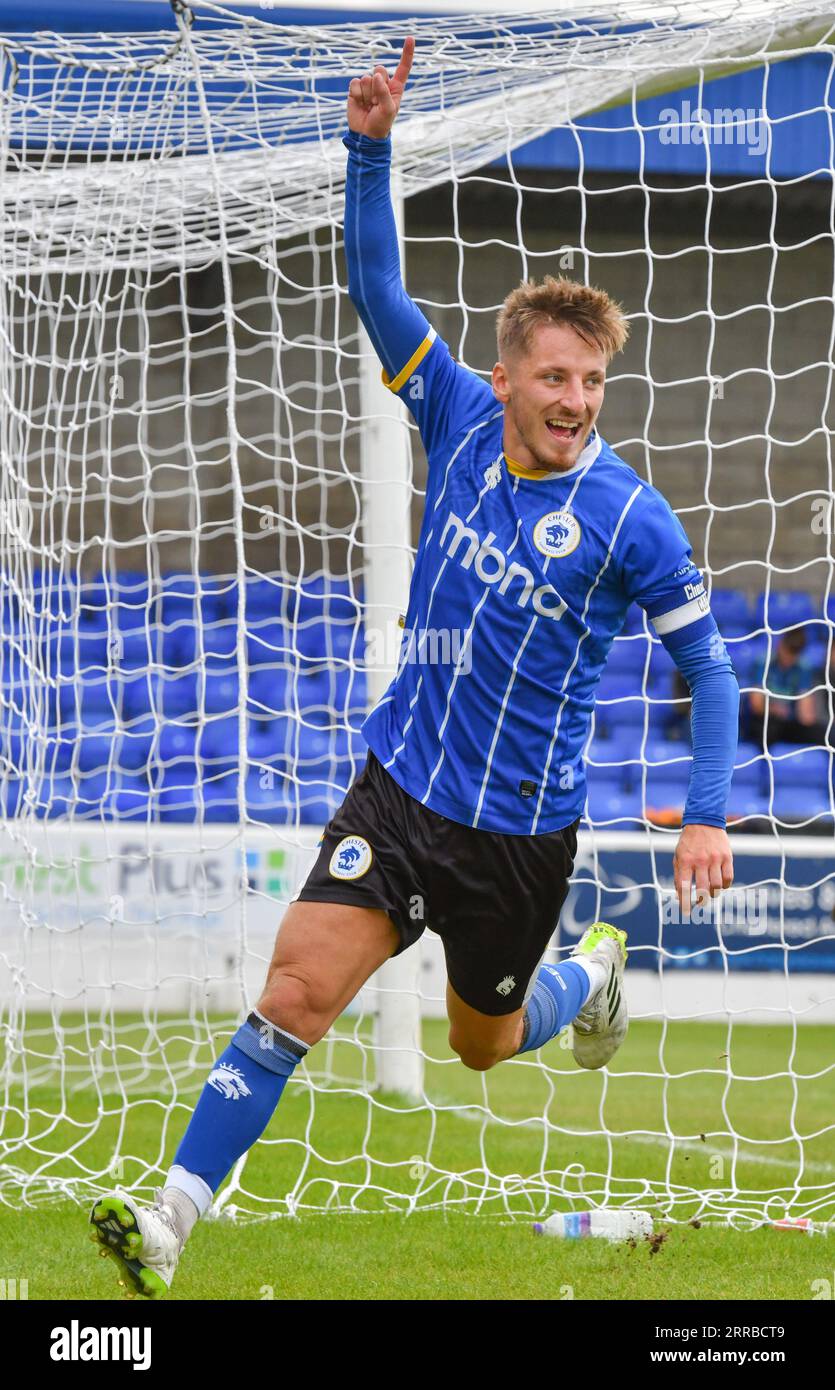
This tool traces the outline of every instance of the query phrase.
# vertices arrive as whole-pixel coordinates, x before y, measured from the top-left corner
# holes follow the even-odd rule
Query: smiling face
[[[603,402],[607,361],[602,350],[581,337],[568,325],[549,323],[533,329],[527,351],[512,354],[493,368],[492,382],[495,397],[504,404],[504,448],[509,457],[524,468],[562,472],[575,464],[592,431]]]

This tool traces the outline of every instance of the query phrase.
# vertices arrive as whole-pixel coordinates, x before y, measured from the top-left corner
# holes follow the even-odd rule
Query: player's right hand
[[[405,40],[400,60],[394,75],[390,78],[385,68],[378,65],[373,72],[351,80],[347,106],[347,119],[351,130],[376,139],[385,139],[389,134],[396,118],[414,57],[415,41],[410,35]]]

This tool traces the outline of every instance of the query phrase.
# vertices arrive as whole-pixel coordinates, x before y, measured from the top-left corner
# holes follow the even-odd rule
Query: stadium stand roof
[[[736,72],[704,84],[636,102],[634,113],[630,104],[578,119],[574,130],[559,129],[523,147],[513,155],[516,167],[576,168],[581,154],[586,169],[619,172],[643,168],[647,174],[672,175],[705,174],[706,152],[698,111],[706,111],[717,127],[709,142],[710,171],[716,178],[774,178],[831,177],[833,153],[826,94],[832,71],[832,58],[825,51],[773,63],[765,82],[763,67]],[[177,27],[169,0],[29,0],[25,7],[0,0],[0,37],[50,30],[65,34],[161,32]],[[495,0],[451,0],[447,5],[434,0],[366,0],[365,5],[325,5],[304,0],[289,5],[230,0],[226,7],[235,13],[285,25],[371,24],[413,16],[500,13],[506,23],[518,15],[560,8],[543,0]],[[630,20],[640,24],[641,6],[630,8]],[[191,8],[199,25],[201,0],[192,0]]]

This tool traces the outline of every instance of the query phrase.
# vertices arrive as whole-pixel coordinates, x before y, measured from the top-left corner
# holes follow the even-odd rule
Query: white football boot
[[[573,1054],[579,1066],[588,1069],[597,1069],[607,1064],[625,1039],[628,1027],[628,1014],[623,983],[624,972],[627,956],[625,931],[617,929],[606,923],[599,922],[588,927],[570,955],[601,963],[606,969],[606,977],[603,984],[591,994],[573,1022]]]
[[[150,1298],[160,1298],[169,1289],[182,1248],[182,1243],[167,1208],[162,1205],[160,1192],[156,1194],[156,1204],[152,1207],[141,1206],[125,1193],[115,1192],[94,1201],[90,1219],[92,1226],[91,1239],[99,1245],[101,1256],[110,1255],[120,1268],[122,1276],[120,1280],[131,1297],[137,1294]]]

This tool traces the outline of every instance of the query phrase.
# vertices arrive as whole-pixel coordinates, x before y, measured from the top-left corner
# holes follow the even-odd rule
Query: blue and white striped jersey
[[[666,501],[595,435],[570,473],[527,474],[503,454],[503,411],[486,382],[457,364],[403,284],[389,183],[392,142],[347,132],[345,247],[350,295],[384,367],[383,378],[414,413],[429,457],[428,491],[398,675],[363,727],[370,746],[407,793],[458,822],[507,833],[543,833],[570,824],[584,808],[585,786],[582,758],[594,696],[607,653],[632,599],[642,604],[692,690],[693,765],[683,822],[723,827],[736,746],[739,693],[736,677],[708,607],[685,533]]]
[[[586,790],[582,756],[597,687],[610,647],[633,600],[642,605],[672,653],[716,630],[686,534],[667,501],[594,433],[574,467],[563,473],[527,473],[503,453],[503,409],[482,379],[457,364],[432,329],[390,385],[416,417],[430,462],[427,495],[397,676],[363,727],[370,748],[406,792],[439,813],[475,827],[516,834],[544,833],[570,824],[583,812]]]

